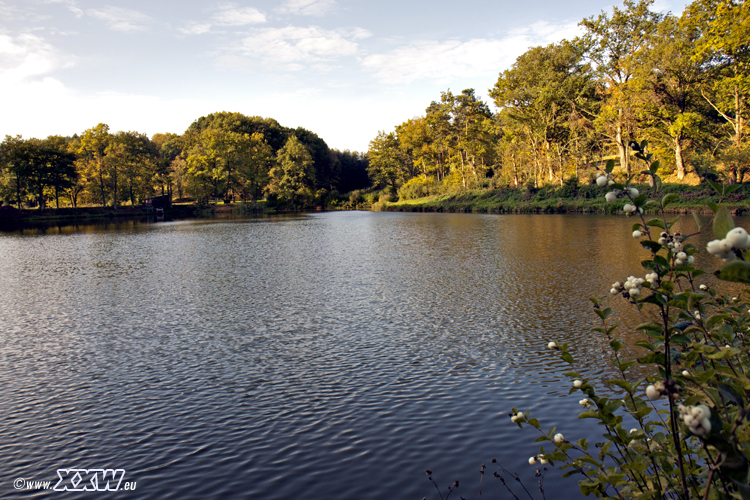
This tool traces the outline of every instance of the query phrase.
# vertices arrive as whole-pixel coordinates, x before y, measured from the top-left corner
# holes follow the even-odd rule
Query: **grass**
[[[436,212],[516,213],[618,213],[629,200],[625,197],[609,205],[605,200],[606,189],[593,185],[580,185],[578,186],[545,186],[537,189],[515,188],[505,188],[495,189],[487,188],[399,201],[378,208],[389,211]],[[664,183],[659,194],[678,193],[681,197],[670,205],[669,210],[674,213],[684,213],[692,210],[705,211],[706,203],[719,201],[719,197],[709,185],[690,186],[682,184],[670,184]],[[750,184],[743,184],[738,190],[725,198],[724,204],[736,214],[745,213],[749,208]],[[651,198],[655,190],[647,185],[634,185],[642,194]]]

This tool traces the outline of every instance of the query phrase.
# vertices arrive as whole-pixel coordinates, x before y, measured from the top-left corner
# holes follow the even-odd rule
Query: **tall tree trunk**
[[[674,138],[675,158],[677,174],[677,179],[682,180],[685,175],[685,171],[683,153],[680,138]]]
[[[627,176],[630,177],[630,166],[628,154],[627,147],[624,143],[623,138],[623,130],[622,119],[623,109],[618,109],[619,118],[616,127],[616,143],[618,150],[620,161],[621,168],[625,171]]]
[[[98,171],[99,175],[100,185],[102,204],[102,207],[106,207],[105,189],[104,185],[103,174],[103,164],[102,159],[99,159],[98,162],[99,167]]]
[[[114,197],[113,206],[116,211],[118,207],[118,175],[117,168],[115,165],[114,172],[114,183],[113,181],[114,189]]]

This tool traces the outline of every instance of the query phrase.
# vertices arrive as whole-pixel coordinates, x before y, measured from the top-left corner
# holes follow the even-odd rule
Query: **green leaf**
[[[603,320],[607,320],[605,319],[610,315],[612,311],[611,308],[607,308],[603,310],[597,309],[595,309],[595,313]]]
[[[723,195],[724,194],[724,190],[722,185],[716,182],[709,179],[706,179],[707,181],[714,189],[719,195]]]
[[[562,359],[570,364],[574,364],[574,360],[571,354],[566,352],[561,355]]]
[[[637,341],[634,345],[645,348],[651,350],[653,350],[652,344],[646,341],[642,340],[641,341]]]
[[[616,352],[617,352],[622,348],[622,344],[620,341],[616,340],[612,340],[610,343],[611,348]]]
[[[660,165],[660,163],[657,159],[657,161],[655,161],[650,165],[649,170],[651,173],[652,174],[656,174]]]
[[[732,193],[738,190],[741,186],[741,184],[735,184],[733,185],[725,185],[724,188],[724,194],[727,195]]]
[[[632,226],[632,231],[640,230],[641,228],[641,224],[639,223],[637,223]]]
[[[647,201],[647,197],[644,195],[639,195],[633,200],[635,205],[635,206],[640,207]]]
[[[652,219],[651,219],[645,223],[649,226],[656,227],[658,227],[664,229],[665,229],[665,227],[664,223],[661,219],[656,218]]]
[[[649,250],[653,253],[656,253],[661,250],[662,246],[657,242],[650,240],[641,240],[640,243],[643,247]]]
[[[674,193],[669,193],[671,194],[667,194],[662,198],[661,203],[662,207],[665,208],[680,197],[678,195]]]
[[[696,223],[697,227],[699,231],[702,230],[702,224],[696,212],[692,210],[692,214]]]
[[[719,205],[715,203],[711,202],[708,202],[707,205],[715,214],[719,209]]]
[[[734,228],[734,222],[727,208],[722,206],[716,213],[713,224],[714,234],[717,239],[722,239],[726,237],[726,234]]]
[[[653,331],[659,334],[663,334],[664,330],[662,326],[656,323],[648,322],[649,323],[644,323],[636,327],[636,330],[647,331]]]
[[[738,260],[734,260],[724,264],[716,274],[719,279],[726,281],[742,283],[750,286],[750,262]]]
[[[615,164],[614,160],[608,160],[606,164],[606,165],[605,169],[608,174],[612,172],[614,168]]]

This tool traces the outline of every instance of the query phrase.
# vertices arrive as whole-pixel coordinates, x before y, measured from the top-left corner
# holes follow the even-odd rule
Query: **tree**
[[[269,175],[275,161],[275,157],[272,149],[261,133],[256,132],[249,136],[245,135],[242,137],[240,162],[238,170],[243,197],[246,201],[250,197],[257,200],[262,194],[269,181]]]
[[[6,135],[5,139],[0,145],[0,162],[7,177],[6,181],[9,185],[9,190],[14,192],[17,206],[20,210],[31,168],[32,157],[28,141],[24,140],[20,135],[13,137]]]
[[[176,134],[170,133],[164,134],[158,133],[153,135],[151,139],[155,146],[158,152],[158,159],[154,164],[155,168],[153,175],[155,183],[160,187],[162,196],[165,195],[165,185],[167,193],[172,194],[172,189],[173,173],[176,168],[175,161],[179,158],[183,151],[183,142],[180,136]]]
[[[523,137],[534,157],[537,167],[534,179],[537,185],[542,166],[547,169],[549,181],[553,181],[556,159],[560,181],[563,181],[562,156],[576,138],[571,132],[573,120],[578,116],[581,109],[590,111],[589,103],[594,97],[596,86],[590,67],[582,62],[580,47],[568,42],[541,47],[535,47],[518,57],[512,68],[503,72],[490,93],[501,112],[518,125],[518,132],[513,137]]]
[[[625,0],[623,9],[614,6],[612,16],[603,12],[597,17],[586,18],[580,24],[586,31],[582,39],[587,49],[585,54],[592,63],[603,83],[602,91],[605,102],[597,118],[597,122],[617,149],[621,167],[629,177],[631,173],[629,141],[635,139],[635,129],[632,78],[643,63],[642,54],[653,40],[661,15],[653,12],[648,8],[653,4],[653,0]]]
[[[108,152],[108,148],[112,139],[108,125],[101,123],[96,126],[85,131],[80,137],[77,146],[77,152],[79,163],[79,167],[86,171],[83,175],[91,180],[96,179],[101,195],[101,203],[103,207],[106,206],[106,188],[108,177],[104,160]],[[115,190],[116,188],[116,178],[115,180]]]
[[[700,35],[686,12],[680,20],[668,14],[660,23],[655,43],[645,54],[644,63],[637,72],[635,84],[639,103],[638,116],[648,137],[664,145],[673,156],[678,179],[683,179],[686,173],[685,162],[685,150],[700,134],[703,127],[706,123],[704,112],[700,106],[702,100],[699,89],[705,77],[700,65],[695,62],[695,46]]]
[[[736,149],[742,149],[746,134],[746,122],[748,118],[747,98],[750,91],[750,5],[743,0],[698,0],[688,7],[687,12],[702,29],[702,36],[698,39],[694,59],[702,63],[702,69],[709,72],[712,77],[708,82],[702,93],[707,102],[723,117],[732,129],[732,141]]]
[[[118,181],[121,177],[127,188],[128,198],[132,206],[136,204],[136,199],[141,199],[150,194],[153,188],[153,172],[158,160],[158,152],[154,143],[149,139],[147,135],[132,131],[126,132],[121,131],[113,136],[107,151],[107,164],[111,172],[110,176],[114,181],[114,204],[115,208],[120,197],[118,189]]]
[[[271,181],[267,189],[268,192],[277,196],[297,209],[299,203],[312,195],[312,190],[315,180],[315,170],[312,156],[309,151],[293,134],[277,154],[277,165],[270,171]]]
[[[396,136],[393,132],[387,134],[382,130],[376,138],[369,143],[369,147],[367,155],[369,164],[367,172],[376,185],[390,185],[395,192],[398,187],[398,183],[403,177],[401,170],[401,153],[398,140]]]

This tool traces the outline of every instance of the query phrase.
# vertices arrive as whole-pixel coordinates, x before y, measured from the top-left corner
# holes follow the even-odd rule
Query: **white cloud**
[[[250,7],[238,7],[234,4],[225,4],[220,7],[220,11],[212,17],[215,22],[220,25],[233,26],[241,26],[255,24],[261,24],[266,22],[266,16],[256,8]]]
[[[358,45],[355,40],[364,37],[364,30],[346,31],[332,31],[313,26],[309,27],[297,27],[290,26],[283,28],[271,28],[261,29],[252,35],[241,40],[240,44],[232,49],[233,53],[247,59],[252,63],[269,65],[275,68],[290,71],[300,70],[306,65],[312,63],[324,63],[333,61],[340,57],[355,55],[358,50]]]
[[[299,15],[312,16],[321,16],[336,8],[336,0],[287,0],[284,4],[277,8],[277,12]]]
[[[7,35],[0,35],[0,90],[3,95],[13,96],[12,90],[14,85],[31,81],[55,70],[73,65],[74,61],[73,57],[61,53],[43,39],[33,34],[24,34],[14,37]]]
[[[84,13],[82,9],[79,8],[75,0],[46,0],[42,3],[49,4],[60,3],[65,5],[70,11],[74,13],[77,18],[82,17]]]
[[[179,28],[178,31],[186,35],[199,35],[209,33],[214,25],[225,26],[244,26],[256,24],[262,24],[266,22],[266,16],[256,8],[250,7],[239,7],[234,3],[224,4],[219,6],[219,10],[211,18],[212,22],[190,22],[183,28]]]
[[[145,30],[148,23],[152,22],[152,18],[146,15],[134,10],[111,6],[108,6],[102,9],[90,9],[86,11],[86,14],[103,21],[108,25],[110,29],[127,33]]]
[[[14,7],[7,5],[4,1],[0,0],[0,16],[4,19],[10,19],[18,10]]]
[[[186,27],[177,29],[182,33],[188,35],[197,35],[204,34],[209,32],[212,24],[206,23],[200,23],[190,22]]]
[[[449,82],[457,78],[478,77],[496,74],[512,65],[516,58],[532,46],[549,44],[567,38],[572,38],[580,32],[577,23],[558,25],[542,22],[516,29],[501,39],[482,38],[465,41],[458,40],[438,41],[418,41],[383,54],[373,54],[362,59],[361,64],[374,72],[376,77],[381,81],[393,84],[402,84],[428,79],[438,82]]]

